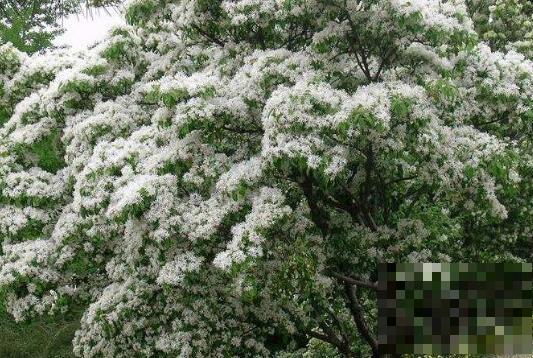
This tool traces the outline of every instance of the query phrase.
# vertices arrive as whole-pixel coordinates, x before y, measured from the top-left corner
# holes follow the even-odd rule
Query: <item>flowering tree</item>
[[[3,0],[0,4],[0,43],[9,42],[19,50],[29,53],[33,53],[51,47],[53,38],[64,30],[62,20],[67,15],[82,11],[82,4],[89,14],[93,9],[104,8],[107,6],[116,6],[121,0]]]
[[[75,354],[82,357],[178,356],[183,357],[290,356],[305,349],[332,356],[376,356],[376,264],[385,261],[532,261],[532,156],[531,145],[532,101],[531,22],[527,20],[529,7],[512,0],[485,1],[389,0],[134,0],[126,6],[127,25],[113,30],[105,41],[83,55],[58,52],[29,58],[8,45],[0,47],[0,254],[0,300],[17,321],[43,314],[60,314],[81,305],[86,309],[73,342]],[[518,13],[507,27],[490,20],[509,10]]]

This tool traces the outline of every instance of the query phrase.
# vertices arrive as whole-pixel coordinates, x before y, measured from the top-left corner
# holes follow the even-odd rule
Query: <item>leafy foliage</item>
[[[4,0],[0,6],[0,43],[10,43],[18,49],[27,53],[34,53],[51,47],[53,38],[63,31],[62,26],[62,19],[68,15],[82,10],[82,5],[89,9],[116,5],[122,1],[119,0]]]
[[[490,7],[488,1],[471,1],[338,0],[189,0],[173,1],[135,0],[128,3],[124,12],[129,24],[111,31],[107,39],[83,55],[59,51],[28,57],[10,45],[0,46],[0,239],[0,279],[6,310],[18,321],[32,320],[44,314],[61,315],[79,306],[85,309],[73,341],[75,355],[83,357],[178,356],[188,357],[247,356],[376,356],[376,264],[381,261],[532,261],[531,109],[533,68],[527,27],[528,6],[509,0]],[[509,13],[518,14],[509,26],[485,19]]]

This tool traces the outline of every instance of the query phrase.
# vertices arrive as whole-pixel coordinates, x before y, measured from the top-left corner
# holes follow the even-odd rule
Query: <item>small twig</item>
[[[403,181],[405,181],[417,178],[417,176],[413,176],[415,175],[411,176],[405,177],[394,179],[383,184],[386,186]]]
[[[197,25],[192,25],[192,28],[198,32],[201,35],[208,40],[222,47],[224,47],[224,42],[210,34],[206,31],[201,28]]]

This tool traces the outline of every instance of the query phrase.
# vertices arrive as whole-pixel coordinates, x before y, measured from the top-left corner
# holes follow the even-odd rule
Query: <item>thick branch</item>
[[[325,332],[323,333],[313,331],[309,331],[308,334],[310,336],[321,340],[330,344],[334,346],[346,357],[352,357],[351,352],[348,344],[337,337],[331,328],[326,325],[320,325],[320,328]]]
[[[310,331],[309,330],[308,335],[312,337],[334,345],[334,344],[328,336],[319,332],[314,331]]]
[[[381,62],[378,69],[373,77],[375,81],[379,80],[381,74],[386,65],[390,62],[389,61],[396,51],[396,48],[392,48],[387,51],[385,51],[385,55],[382,58]]]
[[[300,188],[301,188],[307,200],[310,210],[311,218],[315,224],[320,230],[323,235],[326,236],[329,230],[329,225],[327,220],[326,213],[319,207],[317,198],[316,197],[311,178],[305,177],[303,182],[299,183]]]
[[[377,283],[366,280],[362,278],[343,275],[343,274],[333,272],[331,275],[341,281],[345,284],[352,285],[361,286],[372,289],[377,291],[378,287]]]
[[[369,144],[366,151],[366,155],[367,159],[365,163],[365,180],[360,202],[362,203],[363,213],[366,219],[368,225],[372,231],[377,231],[378,229],[374,219],[372,215],[372,207],[370,203],[369,199],[371,195],[371,185],[372,175],[374,168],[375,163],[373,149],[371,144]]]
[[[363,338],[370,346],[373,353],[372,358],[378,358],[378,345],[376,340],[373,336],[364,318],[361,307],[357,299],[356,294],[356,286],[347,284],[345,284],[344,288],[349,302],[348,307],[350,311],[355,322],[357,328],[359,332]]]
[[[326,198],[327,203],[340,210],[347,212],[351,217],[353,221],[361,225],[366,225],[363,219],[360,214],[356,204],[352,202],[352,204],[350,205],[342,202],[328,195]]]
[[[343,341],[347,347],[351,347],[351,340],[349,336],[344,332],[342,323],[340,321],[331,307],[330,307],[328,312],[333,321],[338,328]]]

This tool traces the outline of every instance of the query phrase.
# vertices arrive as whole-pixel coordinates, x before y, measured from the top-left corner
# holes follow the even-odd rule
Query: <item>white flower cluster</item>
[[[467,8],[462,0],[456,0],[448,2],[442,2],[438,0],[391,0],[390,3],[399,13],[405,15],[418,14],[422,19],[422,23],[429,27],[435,27],[447,31],[452,31],[456,30],[463,31],[473,31],[473,26],[472,21],[468,15]]]
[[[262,255],[261,245],[265,238],[262,233],[265,230],[278,224],[282,218],[290,215],[292,211],[290,207],[284,205],[284,196],[278,189],[270,188],[261,188],[258,195],[252,199],[252,209],[243,222],[232,227],[232,239],[228,244],[226,250],[219,253],[215,258],[213,262],[215,266],[228,269],[232,264],[242,262],[248,257],[253,258]]]
[[[160,284],[179,285],[184,278],[187,272],[196,271],[200,268],[203,260],[190,254],[191,253],[187,253],[176,257],[173,261],[169,262],[162,267],[157,279],[157,282]]]

